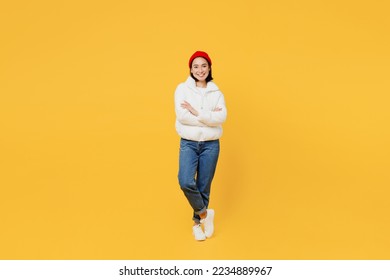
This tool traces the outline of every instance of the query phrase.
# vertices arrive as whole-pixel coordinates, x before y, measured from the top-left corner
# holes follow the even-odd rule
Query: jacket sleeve
[[[221,94],[219,98],[215,107],[216,108],[220,108],[223,110],[217,111],[211,111],[201,110],[199,113],[198,120],[208,126],[218,126],[223,125],[221,124],[225,122],[227,115],[227,110],[223,94]]]
[[[195,126],[205,126],[205,124],[204,124],[197,119],[199,118],[195,116],[190,113],[187,109],[182,109],[181,105],[184,101],[185,100],[183,92],[181,91],[180,86],[178,86],[175,92],[175,107],[176,117],[179,122],[184,125]]]

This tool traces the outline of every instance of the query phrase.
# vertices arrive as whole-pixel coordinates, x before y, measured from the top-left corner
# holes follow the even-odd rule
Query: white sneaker
[[[206,218],[202,219],[201,221],[204,225],[205,232],[204,232],[206,237],[209,238],[213,235],[214,229],[214,225],[213,223],[214,219],[214,215],[215,213],[213,209],[207,209],[207,214]]]
[[[206,237],[202,229],[200,224],[198,224],[193,226],[193,235],[195,236],[195,240],[200,241],[202,241],[206,239]]]

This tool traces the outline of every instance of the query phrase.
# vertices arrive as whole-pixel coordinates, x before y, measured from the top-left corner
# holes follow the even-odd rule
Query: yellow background
[[[221,1],[29,1],[3,1],[0,5],[1,42],[0,47],[0,259],[390,259],[390,253],[390,159],[389,105],[390,25],[388,1],[313,1],[296,0],[259,1],[253,0]],[[214,237],[204,242],[195,242],[191,234],[191,210],[177,183],[178,148],[179,140],[174,128],[173,94],[176,86],[188,77],[187,59],[195,50],[206,50],[212,58],[214,79],[224,93],[228,108],[228,117],[221,142],[221,153],[213,188],[210,206],[216,209],[216,231]]]

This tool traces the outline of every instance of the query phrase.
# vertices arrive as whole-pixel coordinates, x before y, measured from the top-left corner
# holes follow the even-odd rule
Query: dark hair
[[[207,83],[213,80],[212,74],[212,70],[210,65],[208,61],[206,60],[208,65],[210,69],[209,73],[205,81],[207,82],[205,83]],[[198,82],[198,81],[191,72],[191,69],[190,70],[190,74],[193,79],[197,82]],[[192,68],[192,62],[191,64],[191,68]]]

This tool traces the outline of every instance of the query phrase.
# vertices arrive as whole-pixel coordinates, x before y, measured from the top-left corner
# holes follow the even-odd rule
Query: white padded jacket
[[[207,83],[207,88],[203,89],[196,87],[196,82],[190,75],[185,82],[178,85],[175,92],[176,131],[184,139],[195,141],[206,141],[219,139],[222,135],[222,125],[225,121],[227,116],[227,111],[223,94],[219,89],[215,83],[211,81]],[[191,106],[199,112],[199,116],[192,115],[187,109],[182,109],[181,104],[185,101],[191,104]],[[212,111],[217,108],[223,109],[219,111]]]

